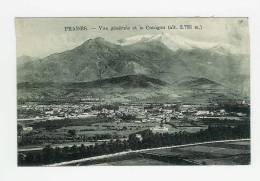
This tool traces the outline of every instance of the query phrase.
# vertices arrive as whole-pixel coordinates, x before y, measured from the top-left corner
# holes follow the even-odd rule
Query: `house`
[[[152,128],[149,129],[154,133],[167,133],[169,131],[167,127],[163,126],[156,126]]]
[[[141,134],[137,134],[135,135],[138,140],[139,138],[139,141],[142,141],[143,139]]]
[[[209,111],[199,110],[201,111],[196,111],[198,112],[194,114],[197,116],[204,115],[209,115],[211,113]]]
[[[23,131],[29,133],[27,132],[31,132],[33,129],[33,127],[23,127]]]

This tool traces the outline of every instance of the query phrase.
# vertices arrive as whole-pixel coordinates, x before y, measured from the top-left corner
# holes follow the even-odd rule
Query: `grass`
[[[168,149],[148,151],[144,153],[159,155],[163,157],[176,158],[181,158],[196,162],[201,164],[212,165],[245,165],[250,163],[250,144],[249,140],[244,142],[239,142],[221,143],[217,143],[186,147],[173,149]]]

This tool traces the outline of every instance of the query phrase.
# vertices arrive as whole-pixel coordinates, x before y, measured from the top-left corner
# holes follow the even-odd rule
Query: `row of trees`
[[[99,134],[91,136],[83,135],[77,135],[75,130],[68,130],[67,135],[63,136],[57,136],[49,135],[51,136],[45,135],[34,135],[33,133],[29,133],[25,135],[20,136],[18,140],[18,146],[37,145],[45,144],[47,143],[52,144],[50,143],[57,144],[61,144],[69,142],[95,142],[99,140],[116,139],[120,138],[119,137],[119,135],[109,134],[110,133],[104,134]],[[19,132],[20,128],[20,126],[18,129]]]
[[[109,142],[105,142],[105,143],[86,146],[83,144],[80,146],[64,147],[63,148],[57,147],[53,148],[49,145],[44,148],[41,152],[30,152],[26,154],[20,153],[22,154],[18,154],[18,165],[25,166],[40,165],[53,163],[57,162],[66,161],[94,156],[120,152],[128,149],[129,145],[127,141],[123,141],[119,140],[113,141],[112,140]]]
[[[199,142],[219,140],[234,139],[245,138],[249,138],[250,136],[250,127],[247,123],[246,125],[230,126],[209,126],[208,129],[202,130],[202,129],[198,132],[195,133],[181,132],[176,133],[172,134],[166,133],[162,134],[158,133],[153,134],[150,130],[146,130],[140,133],[142,137],[142,140],[138,139],[136,136],[132,135],[129,136],[129,140],[128,140],[130,148],[133,149],[141,149],[145,148],[158,147],[172,145],[177,145],[193,143]]]
[[[229,139],[250,138],[250,129],[249,125],[240,125],[235,127],[225,126],[211,126],[205,130],[201,130],[195,133],[182,132],[170,134],[168,133],[161,134],[157,133],[153,133],[149,130],[147,130],[137,133],[141,135],[141,139],[135,134],[131,134],[128,139],[123,141],[119,140],[112,141],[105,143],[86,146],[82,144],[81,146],[76,146],[60,148],[59,147],[53,148],[51,146],[47,146],[40,152],[30,152],[26,154],[19,154],[18,161],[20,165],[39,165],[71,160],[101,155],[114,153],[124,151],[130,149],[134,150],[139,149],[157,147],[172,145],[176,145],[208,141]]]

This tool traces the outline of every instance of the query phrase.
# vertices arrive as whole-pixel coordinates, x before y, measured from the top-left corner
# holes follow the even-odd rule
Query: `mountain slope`
[[[24,82],[18,84],[18,101],[34,101],[45,102],[76,101],[91,97],[101,99],[107,102],[126,102],[130,101],[153,102],[163,102],[180,101],[188,103],[205,103],[214,98],[221,97],[225,97],[229,96],[224,87],[216,82],[204,78],[186,77],[180,81],[174,84],[169,84],[163,81],[143,75],[128,75],[126,76],[116,77],[93,81],[87,82],[66,82],[62,83],[48,82]]]
[[[179,77],[185,76],[190,74],[191,73],[189,67],[187,67],[184,61],[175,56],[175,53],[170,50],[167,46],[162,43],[158,41],[153,41],[151,42],[143,42],[137,43],[132,45],[124,46],[125,51],[133,55],[137,58],[137,63],[144,67],[149,68],[147,69],[151,71],[148,74],[157,78],[164,80],[170,81]],[[163,76],[166,75],[170,73],[171,79],[168,80]]]
[[[231,53],[229,49],[221,45],[209,45],[202,42],[195,42],[181,38],[166,37],[169,35],[159,35],[151,37],[139,37],[131,41],[131,43],[121,43],[121,45],[111,43],[102,38],[89,39],[79,46],[74,49],[50,55],[42,59],[32,60],[26,62],[21,65],[17,66],[17,82],[86,82],[117,77],[142,74],[155,79],[159,79],[166,82],[171,83],[181,80],[186,77],[199,77],[218,82],[225,86],[245,94],[249,95],[249,59],[248,55],[236,54]],[[173,50],[173,44],[176,48]],[[173,43],[170,45],[169,42]]]
[[[117,77],[87,82],[66,82],[62,83],[48,82],[24,82],[18,84],[18,100],[24,100],[29,101],[31,100],[44,102],[61,100],[68,101],[78,100],[86,98],[90,96],[96,98],[100,98],[106,101],[121,102],[134,101],[138,101],[160,97],[161,102],[163,97],[167,99],[169,92],[166,94],[163,92],[166,87],[166,90],[168,85],[166,82],[143,75],[128,75],[126,76]],[[171,91],[172,97],[175,94]]]
[[[60,53],[53,54],[38,61],[31,62],[33,65],[34,70],[37,70],[37,73],[33,72],[32,67],[25,67],[20,71],[31,73],[30,77],[34,77],[34,82],[44,82],[48,81],[59,82],[66,82],[81,81],[98,80],[98,69],[97,62],[101,62],[106,65],[106,70],[103,76],[106,77],[110,77],[118,74],[118,70],[123,68],[124,61],[119,61],[124,57],[128,57],[122,51],[119,46],[110,43],[101,38],[97,38],[88,40],[79,46],[71,50]],[[18,77],[18,81],[20,82],[24,81],[24,77]],[[108,66],[112,64],[114,66]]]
[[[181,88],[190,89],[214,89],[225,88],[222,85],[216,82],[205,78],[191,77],[186,77],[176,83],[175,85]]]
[[[81,45],[71,50],[51,55],[38,61],[33,61],[18,69],[18,82],[34,81],[35,82],[62,82],[85,81],[90,81],[102,78],[107,78],[126,75],[137,74],[145,74],[149,76],[162,71],[168,71],[167,68],[175,66],[176,75],[178,74],[177,70],[182,70],[183,74],[185,72],[185,68],[180,61],[174,59],[172,51],[162,44],[158,42],[154,42],[147,44],[143,44],[124,47],[110,43],[101,38],[97,38],[95,39],[91,39],[85,42]]]
[[[28,55],[23,55],[17,58],[17,65],[18,67],[22,66],[27,63],[30,62],[38,60],[39,58],[27,56]]]
[[[114,86],[126,88],[145,88],[149,87],[150,88],[158,86],[158,87],[167,85],[167,83],[158,79],[153,78],[145,76],[145,75],[140,74],[138,75],[129,75],[118,77],[108,78],[100,80],[93,81],[87,82],[68,82],[64,83],[48,82],[35,83],[27,82],[20,83],[18,84],[18,88],[30,88],[51,87],[61,87],[61,86],[65,87],[84,88],[103,88],[111,86]]]

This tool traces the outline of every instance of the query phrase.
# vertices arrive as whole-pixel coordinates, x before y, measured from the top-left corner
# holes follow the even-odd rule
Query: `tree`
[[[26,157],[26,155],[21,153],[18,153],[18,165],[23,165],[25,161]]]
[[[136,137],[136,134],[132,134],[130,135],[129,136],[128,142],[130,147],[130,148],[134,150],[139,148],[140,144],[140,140]]]
[[[76,136],[76,130],[68,130],[68,134],[73,137]]]
[[[33,164],[34,160],[34,156],[33,153],[29,152],[26,156],[25,158],[25,162],[28,166],[29,165]]]
[[[17,127],[17,131],[18,135],[21,135],[21,133],[23,129],[22,125],[18,124]]]
[[[79,149],[79,151],[81,156],[85,156],[86,152],[86,148],[84,144],[81,144],[81,145]]]
[[[60,147],[56,147],[54,150],[55,160],[60,161],[61,160],[63,155],[62,156],[62,151]]]
[[[53,148],[49,145],[47,145],[47,146],[43,148],[42,153],[43,158],[43,162],[47,163],[51,163],[51,162],[55,161],[55,153]]]

